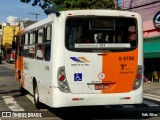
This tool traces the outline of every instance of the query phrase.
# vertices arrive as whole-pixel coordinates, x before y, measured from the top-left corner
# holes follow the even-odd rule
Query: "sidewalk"
[[[155,100],[160,102],[160,83],[150,82],[144,82],[144,97],[147,98]]]

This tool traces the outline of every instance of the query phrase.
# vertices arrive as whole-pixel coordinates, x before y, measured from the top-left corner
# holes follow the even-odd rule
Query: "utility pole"
[[[21,21],[22,20],[18,19],[18,25],[20,31],[20,25]]]
[[[118,9],[118,0],[114,0],[115,11],[116,10]]]
[[[36,16],[36,22],[38,19],[38,15],[41,15],[37,13],[28,13]]]

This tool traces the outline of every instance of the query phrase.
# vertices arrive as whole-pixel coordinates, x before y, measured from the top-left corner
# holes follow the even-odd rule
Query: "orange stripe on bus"
[[[138,64],[138,48],[132,51],[112,53],[106,53],[109,55],[105,56],[102,56],[102,73],[106,74],[105,75],[105,77],[102,81],[103,83],[107,83],[108,87],[108,89],[104,90],[102,90],[102,93],[115,93],[128,92],[132,90],[133,85],[135,78]],[[106,54],[105,52],[104,54]]]
[[[20,65],[21,73],[24,73],[24,60],[22,56],[20,59]],[[22,81],[22,87],[24,87],[24,79],[25,79],[24,75],[25,74],[21,75]]]

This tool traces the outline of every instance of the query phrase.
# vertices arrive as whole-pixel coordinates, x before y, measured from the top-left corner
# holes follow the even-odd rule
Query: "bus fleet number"
[[[130,61],[134,60],[134,56],[125,56],[121,57],[120,55],[119,60],[120,61]]]

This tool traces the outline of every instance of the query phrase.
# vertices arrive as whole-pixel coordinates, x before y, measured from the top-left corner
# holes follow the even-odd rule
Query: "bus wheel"
[[[40,109],[39,94],[38,91],[37,83],[35,82],[34,82],[34,102],[37,109]]]

